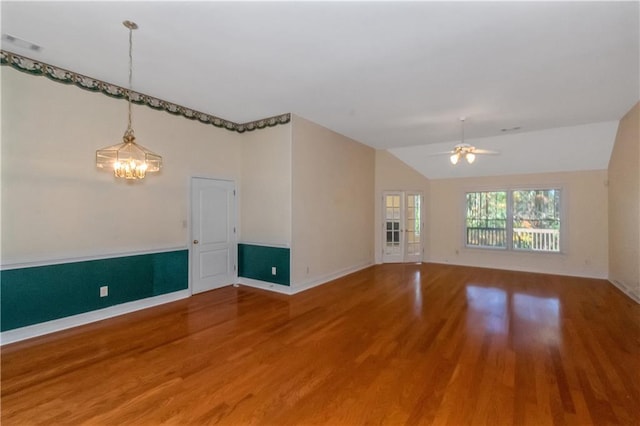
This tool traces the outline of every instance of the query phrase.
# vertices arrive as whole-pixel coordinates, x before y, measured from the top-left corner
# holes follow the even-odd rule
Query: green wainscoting
[[[238,244],[238,265],[239,263],[238,275],[242,277],[289,286],[290,284],[290,249],[286,248],[249,244]],[[272,275],[272,267],[276,267],[276,274]]]
[[[83,313],[145,298],[187,289],[188,285],[188,250],[174,251],[59,264],[6,270],[0,272],[0,311],[1,330],[4,331]],[[108,285],[108,297],[99,298],[99,287]]]

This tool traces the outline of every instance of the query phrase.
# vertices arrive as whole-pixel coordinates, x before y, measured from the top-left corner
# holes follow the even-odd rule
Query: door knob
[[[200,242],[197,240],[193,240],[193,244],[197,244]]]

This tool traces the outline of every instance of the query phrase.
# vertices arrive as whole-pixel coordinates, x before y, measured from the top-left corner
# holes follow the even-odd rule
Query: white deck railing
[[[513,231],[515,248],[517,248],[517,241],[522,241],[524,248],[535,251],[549,251],[556,252],[560,251],[560,234],[558,229],[542,229],[520,228],[514,228]]]
[[[513,228],[513,248],[516,250],[524,250],[554,252],[560,252],[560,232],[556,229]],[[507,230],[504,228],[495,228],[467,227],[467,245],[472,246],[490,247],[507,248]]]

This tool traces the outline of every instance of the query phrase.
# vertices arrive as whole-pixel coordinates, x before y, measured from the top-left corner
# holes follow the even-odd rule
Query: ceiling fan
[[[463,157],[471,165],[475,160],[477,155],[496,155],[500,152],[481,149],[479,149],[469,144],[464,142],[464,127],[465,117],[460,117],[461,125],[461,142],[454,146],[453,150],[449,151],[431,154],[432,156],[441,155],[449,155],[450,162],[455,166]]]

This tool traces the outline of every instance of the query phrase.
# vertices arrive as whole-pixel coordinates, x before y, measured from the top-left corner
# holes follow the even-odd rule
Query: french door
[[[383,212],[382,238],[383,244],[382,262],[387,263],[421,262],[423,255],[423,196],[420,192],[389,191],[383,193]]]
[[[235,186],[233,181],[198,178],[192,178],[191,187],[192,242],[191,251],[191,262],[192,292],[198,293],[235,283],[236,255],[237,250],[236,231]]]

